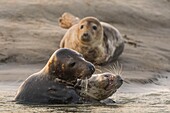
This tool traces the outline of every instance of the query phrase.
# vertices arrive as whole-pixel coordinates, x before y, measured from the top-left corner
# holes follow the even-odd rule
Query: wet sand
[[[170,0],[129,0],[128,2],[125,0],[101,0],[100,2],[96,0],[92,1],[87,0],[83,1],[78,0],[66,1],[62,0],[52,1],[43,0],[39,1],[31,0],[28,1],[24,0],[10,0],[12,1],[1,0],[0,3],[0,112],[53,112],[111,112],[139,113],[154,112],[161,112],[166,113],[170,112],[170,85],[169,81],[170,75],[170,39],[169,35],[170,29]],[[52,105],[40,106],[20,105],[10,101],[13,100],[18,87],[29,75],[40,70],[46,63],[53,52],[59,48],[59,43],[66,30],[59,27],[57,19],[65,12],[69,12],[81,18],[88,16],[94,16],[98,18],[102,21],[108,22],[118,28],[126,41],[133,42],[133,44],[127,42],[123,53],[118,60],[123,66],[123,74],[122,76],[125,81],[122,87],[111,98],[116,101],[116,104],[110,105],[66,105]],[[103,67],[100,67],[102,70],[112,64],[112,63]]]
[[[111,113],[115,112],[132,113],[149,113],[147,112],[154,113],[169,113],[170,109],[170,99],[169,101],[170,95],[170,85],[169,81],[170,79],[164,78],[160,78],[158,83],[152,84],[144,84],[128,83],[124,83],[122,87],[113,95],[114,96],[109,97],[117,102],[115,104],[101,105],[92,105],[88,104],[78,105],[26,105],[16,104],[15,102],[11,102],[13,99],[18,87],[22,83],[20,82],[4,82],[0,84],[0,90],[1,88],[0,97],[0,111],[1,113],[12,112],[23,112],[27,113],[34,112],[57,112],[61,113],[68,112],[72,113],[73,112],[80,112],[84,113],[88,112],[97,113],[104,112]],[[165,74],[165,76],[170,76],[170,75]]]

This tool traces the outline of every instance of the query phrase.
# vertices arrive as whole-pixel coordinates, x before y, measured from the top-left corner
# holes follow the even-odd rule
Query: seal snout
[[[95,69],[94,65],[90,64],[88,64],[88,68],[92,75],[94,73]]]
[[[85,37],[89,36],[88,35],[88,33],[86,32],[82,35]]]
[[[116,87],[118,88],[123,84],[123,80],[120,75],[116,75],[116,78],[117,82]]]
[[[122,85],[123,81],[123,80],[120,75],[117,75],[117,79]]]
[[[90,36],[88,32],[87,32],[83,33],[83,35],[81,36],[81,40],[87,42],[91,40]]]

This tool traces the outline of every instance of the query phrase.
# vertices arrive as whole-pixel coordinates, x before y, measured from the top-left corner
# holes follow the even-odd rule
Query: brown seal
[[[84,58],[89,61],[95,64],[102,64],[113,61],[113,60],[117,60],[117,59],[123,51],[124,47],[124,41],[120,33],[116,28],[109,24],[102,22],[100,22],[97,18],[93,17],[86,17],[82,19],[76,24],[75,24],[70,28],[68,30],[64,36],[60,43],[60,47],[63,48],[70,48],[75,50],[83,54]],[[63,18],[59,20],[62,22],[66,22],[63,24],[67,24],[67,22],[63,20],[66,18]]]
[[[82,55],[75,51],[70,49],[60,49],[56,51],[55,51],[45,66],[42,70],[38,72],[33,74],[26,79],[19,88],[17,93],[15,97],[15,101],[19,103],[43,104],[53,104],[74,103],[78,103],[80,99],[79,94],[78,96],[74,88],[69,86],[74,86],[74,85],[77,81],[77,79],[83,79],[87,77],[88,78],[92,75],[95,70],[94,65],[87,61],[82,57]]]

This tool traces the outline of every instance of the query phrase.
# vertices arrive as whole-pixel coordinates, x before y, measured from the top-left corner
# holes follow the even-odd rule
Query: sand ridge
[[[164,72],[170,71],[170,56],[170,49],[169,44],[170,40],[169,35],[170,28],[169,18],[170,20],[169,5],[170,5],[169,1],[163,0],[165,1],[143,0],[130,0],[128,3],[124,1],[112,0],[105,1],[103,0],[101,2],[95,1],[91,2],[87,0],[85,1],[74,0],[69,2],[60,0],[56,1],[51,1],[49,2],[45,0],[41,1],[30,1],[16,0],[10,2],[3,0],[0,6],[0,49],[0,63],[9,63],[24,64],[40,64],[44,65],[48,60],[51,55],[55,50],[59,48],[59,43],[64,34],[66,30],[59,27],[57,21],[60,16],[65,12],[69,12],[80,17],[90,16],[94,16],[98,18],[102,21],[108,22],[118,28],[123,36],[127,36],[125,39],[131,40],[136,42],[136,46],[128,44],[125,45],[125,49],[123,53],[119,58],[119,62],[123,64],[124,72],[135,71],[142,72],[137,75],[130,73],[124,76],[128,78],[129,75],[138,78],[137,76],[142,76],[143,73],[151,72],[155,73]]]

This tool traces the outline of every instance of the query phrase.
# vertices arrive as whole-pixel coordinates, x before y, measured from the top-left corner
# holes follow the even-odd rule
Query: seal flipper
[[[59,87],[61,88],[50,88],[49,87],[47,96],[49,97],[49,104],[69,104],[73,103],[75,104],[82,103],[79,95],[77,95],[77,94],[73,88],[66,88],[68,87],[63,88]]]
[[[100,101],[100,102],[107,105],[108,104],[113,104],[117,103],[113,100],[109,98],[105,99]]]

